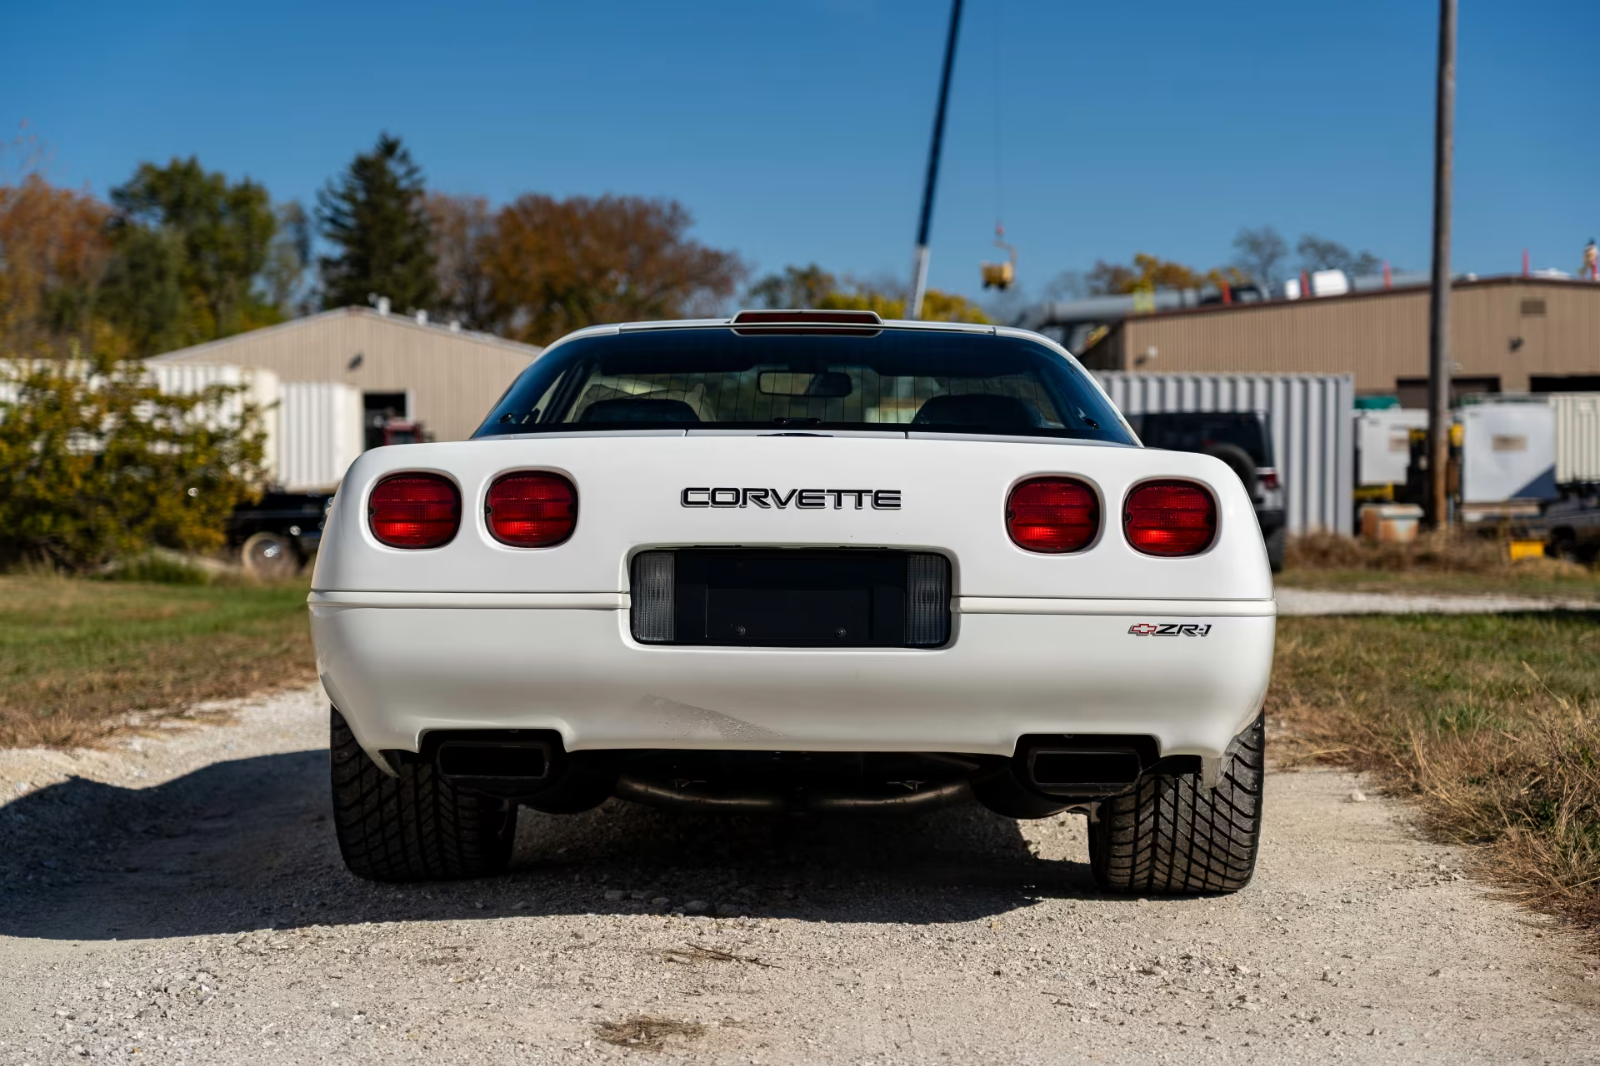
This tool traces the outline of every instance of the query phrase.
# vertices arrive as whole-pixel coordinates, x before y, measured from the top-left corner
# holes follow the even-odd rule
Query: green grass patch
[[[1568,599],[1600,603],[1600,572],[1551,560],[1512,564],[1486,572],[1459,572],[1416,570],[1400,570],[1291,568],[1276,576],[1276,583],[1281,587],[1409,594],[1500,595]]]
[[[124,727],[129,712],[177,711],[200,701],[237,697],[315,677],[309,637],[304,583],[276,585],[114,582],[43,576],[0,577],[0,746],[86,744]]]
[[[1417,615],[1282,619],[1268,710],[1293,728],[1283,758],[1334,762],[1378,774],[1390,788],[1419,802],[1427,828],[1440,839],[1476,847],[1485,871],[1513,894],[1535,905],[1592,926],[1600,926],[1600,611],[1460,616]]]

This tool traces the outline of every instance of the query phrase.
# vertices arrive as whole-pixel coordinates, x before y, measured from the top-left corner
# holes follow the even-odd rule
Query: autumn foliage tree
[[[97,344],[95,300],[113,249],[105,231],[111,208],[84,192],[52,186],[39,173],[30,173],[16,184],[0,186],[0,349],[43,354],[63,351],[70,340],[86,348]]]
[[[891,285],[840,279],[813,263],[804,267],[788,266],[781,272],[767,275],[753,284],[746,294],[747,301],[754,306],[778,309],[831,309],[874,310],[884,319],[904,318],[906,298],[889,292]],[[925,295],[922,311],[924,320],[962,322],[984,324],[991,321],[981,308],[958,295],[929,289]]]
[[[542,343],[591,324],[632,320],[675,318],[711,313],[732,296],[746,271],[736,254],[709,248],[687,236],[692,220],[688,211],[676,201],[617,196],[557,198],[530,193],[505,206],[497,216],[486,262],[499,324],[506,333],[520,340]]]

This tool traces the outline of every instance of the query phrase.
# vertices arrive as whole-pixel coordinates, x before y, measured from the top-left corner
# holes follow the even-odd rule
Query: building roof
[[[149,358],[147,362],[183,361],[228,363],[227,351],[247,339],[254,341],[273,339],[348,316],[357,316],[398,328],[414,330],[492,346],[511,352],[526,354],[530,361],[544,349],[540,346],[528,345],[488,333],[461,329],[458,324],[448,324],[403,314],[383,313],[370,307],[350,306],[327,310],[274,325],[180,349]]]

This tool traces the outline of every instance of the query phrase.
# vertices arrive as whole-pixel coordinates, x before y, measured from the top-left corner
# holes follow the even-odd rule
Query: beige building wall
[[[1152,372],[1239,372],[1352,373],[1359,393],[1392,392],[1400,379],[1428,376],[1428,289],[1412,289],[1230,307],[1206,307],[1135,317],[1123,322],[1084,356],[1092,368]],[[1451,293],[1451,353],[1457,378],[1498,377],[1502,391],[1526,391],[1531,375],[1600,374],[1600,284],[1507,278],[1457,283]]]
[[[437,441],[467,439],[513,380],[542,350],[488,335],[417,323],[413,318],[358,307],[334,310],[156,357],[150,362],[182,362],[262,367],[274,372],[282,382],[341,382],[365,392],[410,392],[412,417],[421,421]]]

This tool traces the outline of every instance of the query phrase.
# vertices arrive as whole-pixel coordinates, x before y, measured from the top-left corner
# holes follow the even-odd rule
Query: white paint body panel
[[[1208,456],[1051,440],[909,436],[900,433],[818,436],[669,432],[510,437],[375,449],[360,456],[347,473],[330,516],[313,578],[312,627],[324,686],[367,750],[419,750],[422,733],[440,728],[538,728],[559,730],[569,750],[620,748],[963,752],[1008,755],[1027,733],[1147,733],[1158,737],[1164,753],[1216,757],[1259,710],[1270,672],[1276,611],[1267,559],[1250,501],[1228,466]],[[877,547],[939,551],[952,560],[953,636],[942,650],[644,647],[629,635],[628,565],[639,549],[687,546]],[[1025,552],[1010,541],[1003,522],[1006,497],[1018,480],[1039,475],[1073,475],[1093,485],[1101,497],[1102,533],[1087,550],[1062,557]],[[1152,558],[1131,549],[1120,528],[1125,496],[1137,483],[1160,476],[1206,484],[1218,501],[1219,535],[1210,550],[1185,560]],[[372,487],[391,472],[443,472],[462,489],[464,523],[452,543],[434,550],[385,548],[369,533],[365,508]],[[484,495],[495,477],[526,468],[560,471],[578,487],[578,523],[569,541],[549,549],[515,549],[495,542],[483,522]],[[900,510],[856,508],[850,496],[821,510],[683,507],[680,492],[695,486],[901,490]],[[1152,620],[1209,624],[1206,637],[1135,637],[1128,627]]]

